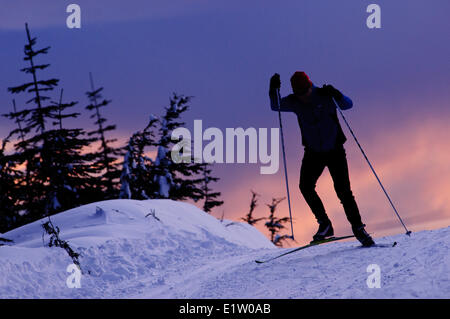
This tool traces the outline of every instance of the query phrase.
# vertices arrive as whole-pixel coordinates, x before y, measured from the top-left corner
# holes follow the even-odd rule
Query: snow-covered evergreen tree
[[[124,199],[132,199],[132,194],[130,186],[134,181],[132,173],[132,169],[136,164],[134,159],[136,151],[135,148],[135,143],[134,139],[136,134],[132,134],[134,135],[130,138],[128,143],[126,147],[126,152],[124,156],[124,160],[122,166],[122,170],[120,180],[121,186],[119,196],[119,198]]]
[[[213,192],[209,186],[211,182],[215,182],[219,179],[211,176],[211,169],[200,163],[176,163],[172,160],[171,151],[176,142],[171,137],[173,130],[184,125],[181,119],[182,114],[188,110],[190,98],[174,94],[171,99],[169,107],[165,107],[165,113],[160,119],[151,114],[149,123],[143,131],[138,131],[131,136],[127,145],[121,175],[121,183],[120,198],[144,199],[153,198],[169,198],[175,200],[193,199],[195,201],[205,199],[204,209],[209,212],[214,207],[222,205],[222,201],[217,200],[221,193]],[[145,154],[145,148],[156,148],[156,155],[154,161]]]
[[[147,126],[144,130],[134,133],[130,138],[125,150],[126,151],[122,167],[121,180],[120,198],[135,199],[148,199],[151,197],[147,194],[152,194],[156,191],[152,172],[153,166],[153,161],[145,153],[145,148],[155,146],[155,138],[153,130],[158,120],[155,116],[151,115]]]
[[[171,138],[172,131],[186,123],[180,122],[180,118],[183,113],[188,110],[189,106],[190,97],[174,94],[170,100],[170,105],[165,108],[165,114],[160,118],[159,139],[157,146],[157,154],[154,162],[153,169],[154,176],[153,181],[157,186],[152,198],[169,198],[175,200],[193,199],[195,201],[200,200],[203,196],[201,187],[202,179],[199,175],[201,172],[202,167],[200,163],[174,163],[171,157],[171,149],[175,142]]]

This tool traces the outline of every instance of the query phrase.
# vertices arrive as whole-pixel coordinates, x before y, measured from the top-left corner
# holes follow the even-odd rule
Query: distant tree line
[[[42,79],[41,75],[51,64],[38,64],[40,56],[47,54],[50,47],[36,49],[36,39],[31,36],[28,26],[26,24],[26,43],[24,49],[26,66],[20,70],[30,77],[29,82],[7,89],[14,95],[27,95],[26,103],[20,109],[13,98],[11,111],[1,115],[14,122],[15,128],[0,143],[0,233],[59,212],[93,202],[111,199],[145,199],[168,198],[175,200],[183,200],[204,201],[203,209],[209,213],[215,207],[224,204],[219,198],[221,194],[211,189],[211,184],[219,179],[212,176],[210,165],[201,163],[174,163],[171,158],[170,148],[178,141],[171,141],[171,134],[174,129],[184,125],[180,118],[189,108],[190,97],[174,94],[161,117],[151,115],[145,128],[134,133],[125,146],[115,147],[116,140],[109,138],[109,134],[116,129],[115,125],[109,124],[104,114],[104,109],[112,102],[102,97],[103,87],[95,87],[92,75],[90,73],[90,90],[86,93],[89,103],[85,108],[90,114],[96,129],[87,133],[83,128],[68,128],[67,119],[77,119],[81,114],[72,110],[79,102],[65,101],[63,88],[57,92],[58,99],[50,97],[59,85],[59,78]],[[14,141],[12,151],[6,152],[6,146]],[[151,149],[157,153],[155,159],[148,156]]]

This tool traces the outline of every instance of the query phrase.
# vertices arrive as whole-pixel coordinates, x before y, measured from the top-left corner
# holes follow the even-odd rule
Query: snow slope
[[[60,237],[82,254],[80,261],[83,272],[80,289],[66,287],[66,280],[69,275],[65,268],[72,263],[64,249],[43,247],[41,220],[1,235],[14,241],[14,245],[0,246],[0,298],[7,298],[446,298],[450,298],[449,257],[450,228],[414,233],[409,237],[402,235],[376,239],[381,243],[399,242],[396,248],[360,248],[356,241],[332,243],[315,247],[286,256],[269,263],[258,265],[253,260],[271,257],[286,250],[277,248],[255,228],[247,224],[228,221],[221,222],[192,205],[168,200],[112,200],[87,205],[52,216],[53,223],[61,229]],[[368,288],[366,281],[369,274],[366,268],[371,264],[378,264],[381,272],[381,288]],[[48,235],[43,238],[48,243]]]

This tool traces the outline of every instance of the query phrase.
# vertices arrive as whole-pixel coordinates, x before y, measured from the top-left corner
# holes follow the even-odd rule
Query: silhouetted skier
[[[276,92],[281,86],[280,76],[276,73],[271,77],[269,93],[272,111],[292,112],[297,115],[302,137],[302,143],[305,149],[300,172],[300,190],[316,218],[319,224],[319,229],[312,239],[319,240],[334,235],[333,227],[326,213],[324,206],[315,189],[317,180],[327,166],[333,181],[335,190],[344,208],[346,216],[351,225],[355,237],[365,246],[372,246],[374,242],[370,235],[365,231],[357,205],[350,186],[348,167],[344,145],[346,139],[338,119],[336,107],[332,99],[334,98],[340,108],[345,111],[353,106],[352,100],[330,85],[325,85],[321,88],[314,86],[307,75],[303,72],[295,72],[290,79],[293,93],[281,99],[281,106]]]

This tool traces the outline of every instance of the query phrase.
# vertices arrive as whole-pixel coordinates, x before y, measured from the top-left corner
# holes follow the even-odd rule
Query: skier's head
[[[290,80],[293,92],[295,95],[302,96],[309,94],[312,87],[312,83],[308,76],[305,72],[301,71],[296,71],[292,76]]]

